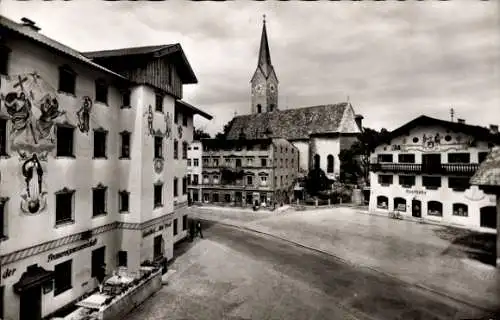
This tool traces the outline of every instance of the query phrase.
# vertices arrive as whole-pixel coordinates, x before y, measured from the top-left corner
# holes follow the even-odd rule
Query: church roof
[[[283,138],[289,140],[309,139],[310,134],[333,133],[338,133],[342,132],[342,121],[348,108],[352,108],[349,103],[343,103],[314,106],[294,109],[280,110],[270,112],[239,116],[233,118],[232,124],[227,135],[228,139],[238,139],[243,132],[246,139],[255,139],[269,136]]]
[[[495,147],[481,164],[479,168],[471,179],[470,182],[475,185],[500,187],[500,147]]]

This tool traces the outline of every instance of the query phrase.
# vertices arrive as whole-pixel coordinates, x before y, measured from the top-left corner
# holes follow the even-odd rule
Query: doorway
[[[497,215],[496,206],[485,206],[487,207],[482,207],[480,210],[480,227],[487,228],[496,229],[497,227]]]
[[[415,217],[420,218],[421,216],[421,201],[419,200],[412,200],[412,216]]]
[[[41,286],[39,285],[23,291],[20,297],[20,320],[41,320]]]

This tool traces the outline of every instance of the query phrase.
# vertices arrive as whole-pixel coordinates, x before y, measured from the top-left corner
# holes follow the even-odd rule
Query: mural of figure
[[[147,114],[148,135],[154,135],[155,133],[153,127],[153,123],[154,117],[153,110],[151,105],[149,105],[148,109],[149,110],[144,113],[145,117]]]
[[[165,132],[165,137],[168,138],[170,137],[171,133],[171,129],[170,116],[168,111],[165,115],[165,125],[166,123]]]
[[[43,177],[43,169],[35,153],[31,158],[25,161],[22,166],[22,173],[25,180],[26,188],[26,194],[24,197],[25,202],[24,205],[22,203],[22,209],[32,214],[37,212],[43,208],[44,204],[43,197],[47,192],[44,192],[42,187]],[[34,176],[34,175],[36,175],[36,180]]]
[[[50,143],[55,143],[55,139],[53,134],[54,120],[65,113],[65,111],[59,111],[59,105],[57,99],[53,98],[48,95],[46,95],[42,101],[40,108],[41,115],[37,121],[37,128],[39,135],[39,140],[47,139]]]
[[[435,145],[436,144],[440,144],[441,138],[440,134],[438,133],[437,132],[434,138]]]
[[[423,144],[425,145],[428,139],[426,135],[424,133],[422,140]]]
[[[78,122],[78,126],[79,130],[83,133],[88,133],[90,129],[90,114],[92,107],[92,101],[89,96],[84,96],[83,98],[83,102],[81,107],[77,112]]]
[[[4,99],[4,103],[7,112],[10,117],[12,123],[11,132],[12,145],[21,144],[36,144],[38,143],[32,121],[32,107],[31,103],[24,92],[17,93],[15,92],[9,92]]]

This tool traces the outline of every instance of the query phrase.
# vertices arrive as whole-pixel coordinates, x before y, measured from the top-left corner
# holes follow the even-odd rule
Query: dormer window
[[[108,102],[108,86],[106,82],[102,79],[98,79],[95,83],[95,100],[102,103],[107,104]]]
[[[2,44],[0,44],[0,74],[4,75],[8,75],[8,70],[9,60],[11,49],[6,46]]]
[[[59,68],[59,91],[75,95],[76,79],[76,74],[69,66],[65,65]]]

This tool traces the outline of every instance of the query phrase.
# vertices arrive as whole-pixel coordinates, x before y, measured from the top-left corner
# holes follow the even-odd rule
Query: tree
[[[203,138],[211,138],[211,136],[207,133],[201,129],[195,129],[193,136],[193,140],[199,140]]]
[[[322,169],[318,168],[315,168],[310,170],[306,178],[305,184],[305,188],[309,194],[314,196],[318,194],[318,192],[322,191],[327,189],[329,185],[329,181],[325,173]]]
[[[222,132],[218,132],[215,136],[215,139],[222,140],[226,140],[234,120],[234,118],[233,117],[225,126],[224,124],[223,130]]]

